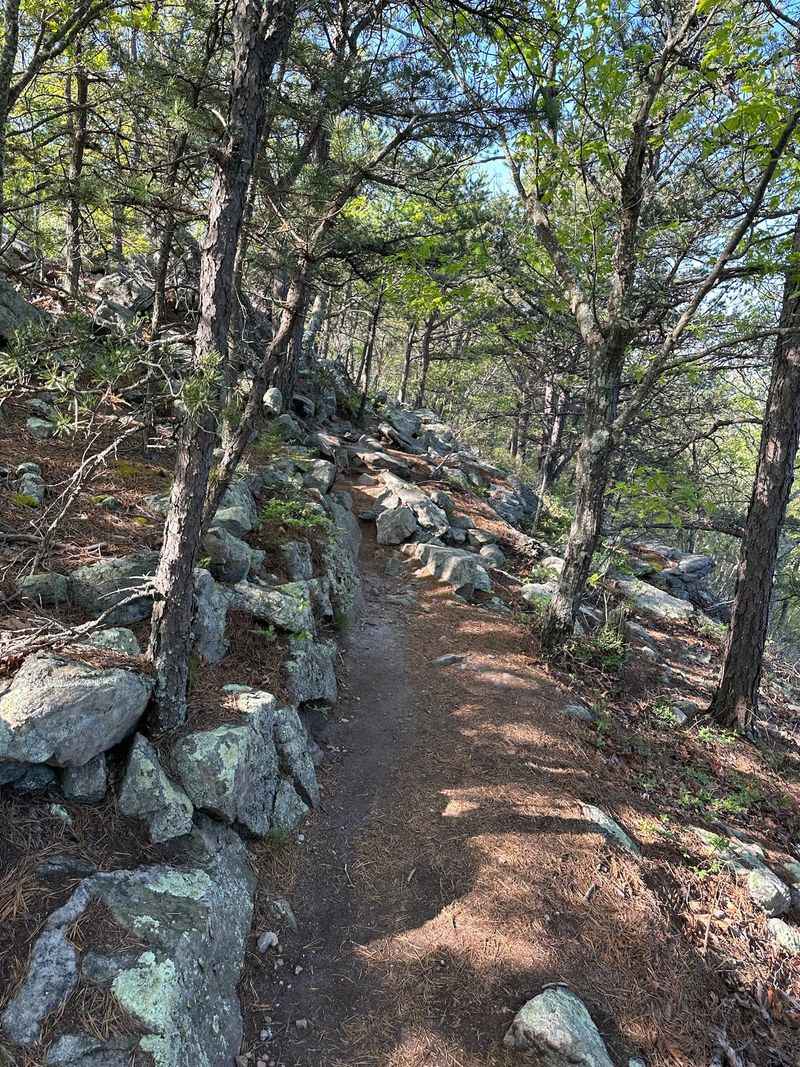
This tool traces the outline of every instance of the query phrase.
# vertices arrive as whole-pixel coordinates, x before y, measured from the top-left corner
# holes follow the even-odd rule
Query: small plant
[[[250,632],[263,638],[268,643],[273,643],[277,638],[277,634],[274,626],[270,624],[266,626],[260,626],[253,629]]]
[[[650,715],[658,724],[666,726],[675,726],[677,722],[673,709],[667,700],[661,699],[654,704],[650,710]]]
[[[20,492],[13,492],[10,497],[12,504],[19,507],[32,508],[38,508],[40,505],[38,499],[33,495]]]
[[[269,527],[281,527],[292,530],[306,530],[315,529],[327,532],[330,528],[331,524],[327,516],[314,504],[297,496],[274,497],[263,506],[260,515],[260,520],[263,525]]]
[[[716,622],[704,615],[699,615],[694,622],[694,628],[696,633],[720,647],[723,646],[727,638],[728,629],[726,625],[721,623]]]
[[[255,457],[259,460],[265,462],[275,458],[283,453],[286,447],[285,443],[279,431],[274,429],[268,429],[261,433],[251,448]]]
[[[623,630],[611,619],[587,637],[570,641],[569,650],[576,659],[610,673],[616,673],[621,669],[625,656],[625,640]]]

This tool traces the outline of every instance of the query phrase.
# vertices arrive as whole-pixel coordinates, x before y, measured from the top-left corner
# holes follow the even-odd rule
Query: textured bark
[[[780,324],[782,331],[777,340],[761,438],[758,463],[742,544],[732,619],[719,684],[710,708],[711,715],[720,724],[750,733],[757,710],[764,649],[778,548],[793,478],[800,431],[800,214],[795,227],[792,252],[794,261],[787,271]]]
[[[415,320],[410,324],[407,336],[404,354],[403,369],[401,382],[398,394],[398,401],[403,404],[406,402],[412,359],[413,347],[416,336],[417,325],[417,321]]]
[[[421,366],[415,406],[419,409],[424,405],[427,383],[427,378],[430,364],[432,335],[438,321],[439,316],[438,312],[434,312],[426,321],[420,348],[420,358]]]
[[[68,74],[65,90],[68,111],[67,126],[71,144],[71,153],[68,177],[68,196],[66,220],[66,279],[68,292],[74,300],[78,296],[82,263],[82,238],[80,210],[81,206],[80,184],[88,132],[88,77],[81,63],[81,49],[79,43],[76,47],[76,65],[74,74]],[[75,86],[74,97],[72,91],[73,77]]]
[[[185,721],[193,602],[192,573],[202,534],[206,496],[218,430],[216,413],[223,388],[235,262],[249,181],[261,137],[264,118],[265,84],[290,32],[294,12],[292,0],[281,0],[265,8],[261,0],[237,0],[233,21],[234,48],[231,71],[226,142],[215,155],[217,163],[211,194],[207,231],[202,250],[200,278],[200,316],[195,341],[195,374],[210,390],[204,404],[184,422],[156,582],[149,654],[156,668],[156,727],[169,729]]]
[[[11,85],[18,42],[20,0],[5,0],[3,15],[3,25],[4,39],[2,53],[0,53],[0,232],[1,234],[5,215],[5,199],[4,192],[8,123],[11,100]]]
[[[363,387],[357,419],[361,421],[365,410],[372,371],[373,359],[378,325],[383,304],[385,290],[381,289],[371,317],[368,336],[364,356]]]
[[[552,653],[572,632],[586,582],[591,572],[592,559],[599,539],[604,510],[604,498],[614,447],[612,428],[617,410],[624,353],[622,349],[605,346],[597,353],[581,444],[577,455],[575,511],[557,591],[549,609],[542,633],[542,647]]]

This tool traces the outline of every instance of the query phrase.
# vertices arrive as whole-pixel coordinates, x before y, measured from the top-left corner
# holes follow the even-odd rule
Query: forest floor
[[[361,554],[367,605],[344,647],[346,678],[336,716],[327,726],[328,759],[322,771],[323,807],[273,864],[272,876],[296,906],[299,933],[281,932],[279,949],[252,955],[243,991],[251,1062],[299,1067],[481,1067],[511,1062],[501,1039],[518,1007],[548,983],[566,982],[585,1000],[617,1064],[641,1052],[650,1067],[708,1064],[720,1032],[759,1066],[800,1063],[800,1016],[791,997],[800,994],[800,971],[769,940],[765,922],[735,878],[710,857],[690,827],[724,815],[730,825],[750,826],[767,847],[791,832],[797,813],[796,766],[786,795],[786,762],[779,777],[765,754],[703,727],[681,732],[652,714],[658,669],[637,660],[612,681],[545,669],[537,659],[530,631],[518,621],[460,601],[431,580],[385,577],[385,563],[394,553],[377,545],[369,525]],[[684,664],[710,647],[697,634],[658,631],[664,662],[683,663],[687,691],[701,697],[714,667]],[[581,814],[581,802],[595,803],[614,816],[642,846],[641,862],[610,845]],[[585,690],[605,707],[599,725],[570,720],[560,710]],[[254,935],[275,927],[266,910],[257,916]],[[720,787],[712,796],[702,792],[712,775]],[[434,662],[449,653],[464,658],[444,666]]]

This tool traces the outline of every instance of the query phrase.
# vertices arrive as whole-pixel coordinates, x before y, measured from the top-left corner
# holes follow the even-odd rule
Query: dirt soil
[[[280,928],[264,907],[258,910],[243,996],[247,1018],[249,1063],[303,1067],[489,1067],[512,1062],[501,1041],[515,1011],[548,983],[565,982],[585,1000],[617,1065],[640,1053],[651,1067],[708,1064],[720,1031],[757,1066],[800,1064],[799,1018],[790,1008],[800,989],[797,967],[771,946],[764,921],[731,875],[710,866],[687,824],[704,821],[700,813],[666,825],[659,790],[641,784],[651,745],[629,743],[636,700],[620,711],[620,723],[599,728],[567,719],[558,709],[580,694],[535,661],[530,633],[518,621],[453,599],[452,592],[428,580],[384,577],[385,561],[396,553],[376,545],[371,525],[361,554],[367,603],[361,621],[348,636],[344,651],[348,674],[335,721],[326,727],[327,760],[322,770],[323,806],[286,850],[277,891],[291,897],[300,932]],[[581,815],[580,800],[598,804],[615,817],[642,846],[642,864],[610,845]],[[261,955],[254,945],[259,934],[279,930],[280,946]],[[450,653],[464,658],[444,667],[433,661]],[[638,721],[644,743],[647,718]]]

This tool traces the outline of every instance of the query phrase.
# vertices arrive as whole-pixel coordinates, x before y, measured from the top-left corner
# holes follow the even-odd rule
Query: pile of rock
[[[103,615],[107,627],[94,632],[86,643],[114,654],[109,665],[96,666],[96,656],[31,654],[0,692],[0,783],[21,795],[41,795],[74,803],[98,803],[113,789],[120,813],[144,822],[152,845],[170,848],[171,863],[106,873],[87,872],[85,861],[68,856],[54,865],[58,874],[84,877],[67,905],[51,916],[33,951],[25,978],[2,1016],[3,1031],[25,1048],[39,1041],[43,1027],[79,985],[99,986],[141,1025],[144,1035],[101,1041],[89,1034],[56,1031],[46,1063],[74,1067],[95,1063],[122,1067],[136,1050],[151,1053],[157,1063],[232,1063],[242,1035],[237,989],[252,909],[253,880],[242,838],[283,837],[297,829],[320,798],[314,763],[319,751],[303,725],[304,708],[334,705],[337,698],[336,643],[321,636],[321,625],[334,620],[344,624],[358,610],[360,529],[349,494],[332,490],[337,467],[314,450],[297,450],[266,468],[242,472],[225,495],[203,544],[204,566],[194,570],[193,654],[213,664],[226,656],[228,611],[247,611],[269,631],[286,637],[286,704],[264,690],[230,684],[225,694],[230,723],[153,738],[147,714],[154,685],[131,625],[147,620],[153,608],[151,581],[159,558],[155,551],[100,561],[67,574],[39,573],[18,580],[19,595],[42,605],[67,605],[90,619]],[[288,581],[266,571],[266,554],[244,540],[260,524],[258,495],[278,489],[299,491],[328,527],[324,547],[316,554],[302,537],[280,546]],[[123,952],[77,951],[65,931],[95,900],[106,906],[117,924],[145,945]],[[15,473],[30,488],[42,473],[29,463]],[[153,513],[164,514],[166,499],[157,496],[148,502]]]

